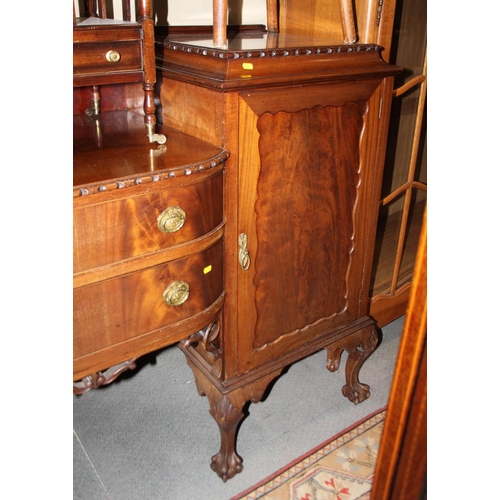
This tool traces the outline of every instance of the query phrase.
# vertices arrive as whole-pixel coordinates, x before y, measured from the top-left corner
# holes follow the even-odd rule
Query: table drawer
[[[199,182],[184,186],[161,190],[97,204],[74,208],[74,256],[73,260],[75,273],[176,246],[193,240],[207,234],[221,224],[223,220],[222,189],[222,171]]]
[[[222,258],[223,245],[220,239],[216,244],[202,252],[171,262],[80,288],[74,290],[74,327],[73,331],[74,349],[74,358],[87,355],[165,327],[194,316],[209,307],[219,298],[223,291]]]
[[[75,43],[73,46],[73,69],[74,75],[116,73],[127,71],[142,70],[142,56],[141,41],[127,41],[125,42],[85,43]]]

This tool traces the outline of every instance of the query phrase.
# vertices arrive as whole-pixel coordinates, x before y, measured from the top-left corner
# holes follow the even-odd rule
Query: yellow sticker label
[[[212,268],[212,265],[208,265],[210,266],[205,267],[203,271],[204,273],[205,274],[209,274],[207,273],[211,272]]]
[[[243,69],[248,70],[253,70],[253,63],[244,62],[243,64],[242,62],[242,65]]]

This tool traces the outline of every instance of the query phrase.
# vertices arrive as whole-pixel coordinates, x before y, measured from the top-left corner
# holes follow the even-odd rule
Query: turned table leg
[[[340,340],[327,347],[327,368],[333,372],[339,369],[340,361],[340,356],[345,349],[348,353],[348,357],[346,363],[346,384],[342,390],[343,395],[355,404],[359,403],[370,397],[370,385],[359,383],[359,372],[366,359],[372,354],[376,347],[379,339],[378,332],[373,324],[369,324],[354,334]]]
[[[156,108],[154,100],[154,85],[156,82],[156,69],[154,45],[154,22],[152,18],[152,5],[151,0],[139,0],[139,14],[138,18],[142,25],[144,38],[143,49],[144,78],[143,81],[145,123],[147,136],[150,143],[156,142],[161,145],[167,141],[167,137],[163,134],[155,133],[156,117]]]
[[[167,141],[167,137],[163,134],[155,133],[156,122],[154,98],[154,84],[148,83],[143,83],[144,97],[144,108],[145,116],[144,118],[146,130],[146,134],[150,143],[155,142],[161,145]]]

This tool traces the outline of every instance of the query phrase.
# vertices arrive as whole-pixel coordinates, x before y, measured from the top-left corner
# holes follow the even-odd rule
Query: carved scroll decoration
[[[73,394],[80,395],[104,385],[107,385],[114,381],[120,374],[129,369],[135,369],[136,366],[135,362],[137,358],[132,359],[113,366],[104,371],[94,373],[85,377],[79,381],[73,383]]]
[[[183,348],[192,348],[196,350],[211,367],[212,374],[220,379],[222,372],[222,361],[220,345],[221,322],[219,316],[215,320],[199,331],[180,343]]]

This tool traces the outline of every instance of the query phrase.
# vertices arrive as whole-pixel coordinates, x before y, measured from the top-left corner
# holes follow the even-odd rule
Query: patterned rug
[[[384,421],[386,414],[386,407],[365,418],[327,441],[251,488],[230,499],[230,500],[363,500],[369,499]]]

